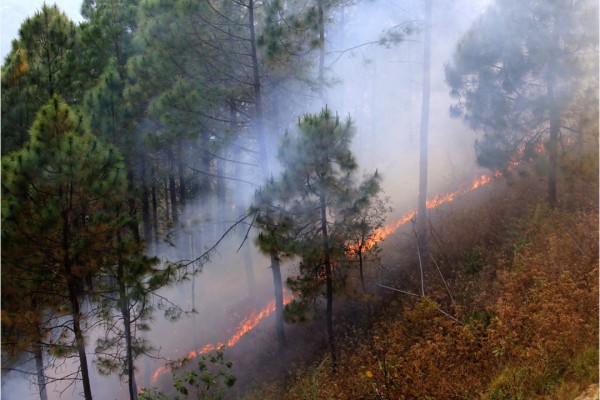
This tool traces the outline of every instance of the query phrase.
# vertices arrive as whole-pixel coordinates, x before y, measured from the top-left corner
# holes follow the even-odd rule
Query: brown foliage
[[[379,318],[366,335],[361,331],[348,332],[342,341],[337,374],[333,375],[325,360],[317,367],[301,371],[291,378],[285,399],[466,399],[566,398],[587,383],[597,381],[598,296],[598,210],[580,206],[578,210],[551,210],[541,204],[523,215],[523,202],[505,195],[491,204],[479,205],[474,219],[472,210],[456,214],[465,218],[459,226],[464,235],[458,235],[445,224],[437,226],[435,255],[456,302],[449,302],[446,289],[427,280],[429,297],[415,299],[398,294],[397,300],[379,303]],[[451,222],[455,216],[440,216],[440,222]],[[481,225],[481,219],[488,222],[487,233]],[[467,263],[476,263],[477,268],[467,270]],[[428,280],[436,275],[429,271]]]

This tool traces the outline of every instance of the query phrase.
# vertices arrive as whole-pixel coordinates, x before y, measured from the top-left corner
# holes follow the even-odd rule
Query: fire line
[[[426,205],[427,209],[435,208],[445,203],[453,201],[457,196],[462,195],[489,183],[494,179],[502,176],[502,172],[496,172],[493,176],[483,175],[474,180],[472,184],[466,189],[454,191],[443,196],[438,195],[426,201]],[[371,248],[378,242],[396,231],[401,226],[413,219],[416,215],[416,211],[413,211],[403,216],[394,223],[380,228],[376,229],[374,233],[366,242],[363,251],[369,250]],[[354,250],[355,246],[351,246],[349,250]]]
[[[198,356],[218,349],[224,346],[233,347],[241,338],[241,337],[256,327],[262,319],[272,314],[275,310],[275,301],[274,299],[269,302],[267,306],[259,312],[254,311],[247,317],[243,320],[234,333],[226,343],[208,344],[197,351],[192,349],[185,358],[189,360]],[[427,200],[426,205],[428,209],[436,208],[442,204],[453,201],[458,196],[469,192],[489,183],[494,179],[502,176],[502,172],[497,172],[492,176],[483,175],[473,181],[473,183],[466,189],[449,193],[443,196],[438,195],[431,199]],[[414,218],[416,211],[413,211],[403,216],[394,223],[384,227],[378,228],[367,242],[364,250],[367,250],[386,237],[395,232],[398,228]],[[154,373],[151,379],[151,383],[155,384],[159,376],[171,369],[170,365],[162,365]],[[284,297],[284,304],[290,303],[293,299],[292,294]]]
[[[268,303],[266,307],[259,312],[254,311],[241,322],[227,343],[208,344],[198,350],[191,350],[184,359],[189,360],[195,358],[200,355],[205,354],[225,346],[230,347],[234,346],[241,338],[244,335],[256,327],[260,322],[260,321],[274,312],[276,307],[274,298]],[[152,376],[151,383],[155,384],[159,377],[172,368],[168,365],[164,365],[159,367],[158,367]],[[286,295],[283,300],[284,304],[287,304],[293,300],[293,295]]]

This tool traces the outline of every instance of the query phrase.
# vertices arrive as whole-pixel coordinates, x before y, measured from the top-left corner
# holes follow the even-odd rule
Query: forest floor
[[[287,347],[280,350],[274,339],[272,321],[267,320],[244,338],[246,345],[227,349],[225,358],[234,362],[233,372],[239,380],[224,394],[227,399],[524,399],[586,400],[598,399],[598,181],[562,181],[563,194],[558,207],[551,209],[545,203],[545,182],[533,175],[507,180],[500,180],[430,211],[429,260],[418,260],[411,224],[406,224],[382,243],[381,263],[372,265],[367,274],[369,295],[363,294],[357,279],[349,280],[347,289],[335,299],[335,322],[339,356],[337,371],[333,374],[326,344],[324,319],[301,324],[286,325]],[[423,268],[424,281],[420,280],[420,264]]]
[[[574,400],[598,400],[599,398],[599,389],[598,384],[592,384],[579,396]]]
[[[492,184],[430,212],[430,262],[422,262],[424,281],[420,281],[419,263],[409,223],[382,243],[382,267],[373,267],[369,272],[369,296],[350,289],[338,297],[336,322],[339,357],[338,370],[333,374],[324,336],[324,321],[287,328],[290,347],[282,352],[272,349],[241,363],[255,369],[255,373],[242,378],[239,387],[226,398],[263,399],[578,399],[598,399],[598,183],[563,181],[564,193],[557,208],[551,210],[545,203],[544,180],[530,176]],[[423,287],[427,296],[406,295],[419,293]],[[369,303],[374,312],[369,318]],[[350,288],[359,284],[350,280]]]

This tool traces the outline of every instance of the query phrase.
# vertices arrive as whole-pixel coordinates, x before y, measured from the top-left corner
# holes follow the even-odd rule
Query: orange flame
[[[494,179],[502,176],[502,173],[498,171],[492,176],[483,175],[475,180],[467,190],[460,190],[444,195],[445,196],[438,195],[426,201],[426,208],[430,209],[435,208],[442,204],[453,201],[458,196],[466,193],[485,185]],[[414,218],[416,211],[413,211],[403,216],[397,221],[394,224],[376,229],[371,237],[367,240],[362,248],[362,251],[366,251],[372,248],[377,243],[389,235],[395,232],[398,228]],[[348,254],[355,254],[358,250],[358,246],[354,244],[349,245],[349,250]]]
[[[234,346],[241,338],[244,335],[256,327],[260,322],[260,321],[274,312],[276,308],[275,300],[274,299],[269,302],[267,306],[259,312],[254,311],[241,322],[227,343],[228,348]],[[208,344],[197,351],[192,349],[184,359],[189,360],[201,355],[221,348],[226,345],[222,343],[215,344]],[[171,369],[173,369],[168,365],[165,365],[158,367],[152,376],[151,383],[155,384],[159,377],[161,375]],[[293,295],[285,295],[283,301],[284,305],[287,304],[293,300]]]

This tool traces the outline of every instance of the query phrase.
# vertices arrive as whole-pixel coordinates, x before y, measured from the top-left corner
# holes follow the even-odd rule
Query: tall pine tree
[[[51,315],[63,314],[68,310],[69,326],[51,325],[44,328],[56,328],[61,331],[53,334],[55,342],[51,344],[54,349],[73,349],[77,353],[84,396],[87,400],[92,398],[86,347],[85,311],[82,301],[96,276],[106,264],[116,263],[110,246],[111,238],[123,227],[124,221],[116,212],[126,193],[125,172],[122,157],[114,147],[104,145],[94,136],[84,131],[81,120],[61,98],[55,95],[48,104],[41,108],[31,129],[31,137],[22,150],[2,158],[2,243],[10,243],[10,252],[3,254],[3,259],[11,268],[2,270],[3,280],[16,284],[19,291],[33,293],[35,305],[31,310],[33,323],[47,313]],[[22,273],[29,272],[34,278],[22,283],[8,275],[16,271]],[[40,293],[53,298],[53,301],[40,305]],[[14,306],[3,299],[2,307],[9,310]],[[26,332],[36,328],[24,326]]]
[[[18,39],[13,40],[12,48],[2,68],[2,155],[21,148],[28,139],[27,133],[36,116],[36,111],[55,94],[63,97],[68,104],[73,105],[82,103],[83,91],[90,79],[85,70],[83,61],[78,58],[78,52],[81,48],[76,25],[56,6],[43,5],[42,9],[23,22],[20,28]]]
[[[318,114],[304,116],[298,123],[298,136],[286,133],[280,147],[279,157],[284,169],[280,179],[269,184],[260,194],[257,206],[262,207],[264,219],[259,219],[261,234],[257,242],[263,251],[270,251],[277,256],[280,252],[300,257],[299,275],[288,280],[288,284],[301,298],[289,305],[290,312],[305,312],[306,306],[324,294],[326,302],[326,333],[334,368],[337,360],[333,322],[334,270],[339,267],[346,256],[345,247],[348,237],[344,232],[344,222],[349,222],[350,216],[369,203],[368,199],[378,195],[379,189],[377,173],[358,184],[355,175],[357,164],[350,149],[354,128],[350,119],[343,122],[326,108]],[[359,191],[363,196],[355,196]]]
[[[541,146],[547,155],[547,197],[550,205],[555,206],[557,199],[557,172],[560,138],[568,132],[573,120],[569,121],[569,109],[581,85],[591,83],[586,77],[596,73],[589,69],[589,59],[597,56],[598,38],[593,32],[598,23],[598,5],[588,0],[569,1],[555,0],[547,2],[510,0],[495,3],[475,22],[457,46],[452,63],[446,67],[446,79],[457,102],[451,110],[457,115],[462,116],[474,129],[483,133],[483,137],[476,145],[479,164],[495,170],[506,170],[512,163],[538,157]]]

